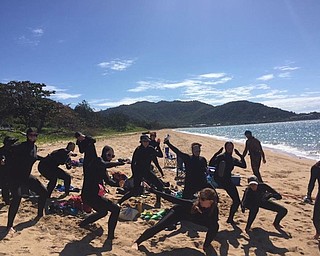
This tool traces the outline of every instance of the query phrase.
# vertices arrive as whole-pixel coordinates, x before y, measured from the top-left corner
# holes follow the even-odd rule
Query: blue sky
[[[269,0],[265,1],[253,0],[152,0],[54,0],[32,0],[26,1],[0,0],[0,82],[5,83],[14,80],[18,81],[27,80],[46,84],[48,89],[57,90],[53,99],[73,107],[83,100],[87,101],[93,109],[99,110],[144,100],[155,102],[179,100],[185,101],[198,100],[215,106],[237,100],[247,100],[300,113],[320,110],[320,0]]]

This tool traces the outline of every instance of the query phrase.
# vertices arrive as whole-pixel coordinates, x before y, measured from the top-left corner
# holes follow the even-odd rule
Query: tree
[[[32,83],[29,81],[12,81],[6,84],[1,84],[1,101],[5,97],[4,103],[0,109],[6,116],[10,115],[19,120],[19,123],[21,123],[26,127],[24,128],[33,126],[38,128],[40,132],[46,120],[50,113],[52,109],[52,102],[48,98],[50,95],[55,93],[55,91],[44,90],[45,84],[36,83]]]

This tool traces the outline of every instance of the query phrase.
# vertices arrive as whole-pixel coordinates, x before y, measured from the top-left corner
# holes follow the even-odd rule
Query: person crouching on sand
[[[249,214],[245,230],[247,232],[251,231],[251,226],[257,215],[259,208],[261,208],[272,211],[277,212],[277,214],[273,223],[274,227],[277,229],[283,228],[280,224],[281,220],[286,216],[287,212],[286,208],[274,202],[272,199],[281,200],[282,196],[267,184],[259,182],[257,177],[253,175],[248,178],[248,186],[245,191],[243,197],[241,204],[241,208],[243,213],[245,212],[245,209],[249,209]]]
[[[211,245],[212,240],[214,239],[217,233],[219,228],[218,219],[219,210],[218,209],[218,199],[217,194],[215,190],[210,188],[204,188],[199,192],[199,196],[196,201],[185,199],[181,199],[162,192],[150,189],[150,192],[152,192],[166,200],[167,200],[175,204],[169,211],[166,216],[156,224],[145,231],[135,242],[132,246],[132,248],[137,249],[141,243],[152,237],[161,231],[172,226],[174,224],[182,220],[186,220],[194,223],[208,228],[205,240],[203,246],[203,250],[207,250]]]

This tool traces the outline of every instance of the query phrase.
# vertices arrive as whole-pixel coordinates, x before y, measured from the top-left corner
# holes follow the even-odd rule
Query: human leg
[[[255,156],[250,158],[251,162],[251,164],[252,170],[254,175],[258,178],[259,182],[263,182],[260,172],[261,160],[261,156],[259,157]]]
[[[266,201],[261,204],[260,207],[271,211],[277,212],[277,214],[273,223],[274,226],[276,227],[280,227],[280,223],[282,219],[286,216],[287,212],[288,212],[286,208],[280,205],[273,201]]]
[[[144,231],[144,233],[134,242],[138,245],[152,237],[156,234],[163,230],[167,227],[169,227],[182,219],[183,214],[181,214],[181,207],[179,206],[174,206],[163,219],[161,219],[158,223]]]
[[[45,207],[46,199],[48,198],[48,194],[47,190],[44,186],[38,179],[31,175],[30,174],[28,181],[28,183],[30,190],[34,192],[38,195],[39,195],[38,202],[38,217],[42,217],[43,215],[43,211]]]
[[[312,218],[314,226],[316,230],[316,235],[314,236],[317,240],[319,238],[320,234],[320,193],[318,192],[315,202],[314,207],[313,214],[313,218]]]
[[[11,203],[9,207],[8,215],[7,228],[8,230],[13,227],[13,223],[19,207],[21,202],[21,186],[20,188],[19,184],[10,184],[10,190],[12,195],[12,199]]]
[[[65,194],[67,194],[68,196],[70,189],[71,181],[71,177],[68,173],[61,169],[62,168],[57,167],[56,170],[56,177],[60,179],[64,180]]]
[[[232,204],[230,208],[229,215],[228,220],[227,218],[227,223],[233,223],[234,221],[233,219],[236,212],[237,211],[240,204],[240,199],[239,194],[235,185],[231,182],[224,186],[224,188],[229,196],[230,196],[232,200]]]
[[[259,207],[257,206],[255,207],[253,207],[249,208],[249,215],[247,221],[247,223],[245,229],[247,231],[249,231],[253,222],[254,221],[259,210]]]

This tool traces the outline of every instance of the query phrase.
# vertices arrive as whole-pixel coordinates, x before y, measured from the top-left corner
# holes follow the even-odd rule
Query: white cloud
[[[154,90],[175,89],[180,88],[187,88],[201,85],[206,86],[222,84],[226,83],[231,80],[232,80],[232,77],[228,76],[227,77],[225,73],[208,73],[210,74],[205,74],[197,76],[194,78],[186,79],[182,81],[173,82],[167,81],[141,81],[137,82],[138,86],[134,88],[127,90],[130,92],[140,92],[149,90],[153,89]]]
[[[272,74],[266,74],[268,75],[264,75],[258,78],[257,79],[257,80],[266,81],[272,80],[274,77],[274,75]]]
[[[35,28],[37,29],[33,29],[31,30],[34,36],[39,37],[40,37],[44,34],[44,30],[41,28]]]
[[[118,101],[108,101],[101,103],[96,104],[97,107],[108,107],[106,108],[116,107],[122,105],[127,105],[135,103],[141,101],[147,101],[156,102],[162,99],[159,98],[161,97],[155,96],[145,96],[143,97],[139,97],[133,98],[127,97],[122,99]]]
[[[271,107],[276,107],[285,110],[292,111],[298,113],[307,113],[315,111],[320,112],[320,96],[310,97],[293,96],[289,96],[287,97],[282,99],[278,99],[261,101],[261,103]]]
[[[202,78],[217,78],[215,79],[223,77],[227,74],[223,73],[209,73],[205,74],[199,75],[200,80]]]
[[[102,62],[98,64],[96,64],[106,72],[102,73],[105,75],[108,74],[109,69],[110,70],[117,71],[123,71],[130,67],[134,62],[134,60],[129,60],[131,59],[126,60],[117,59],[106,62]]]
[[[293,67],[286,65],[284,66],[278,66],[274,67],[275,70],[286,71],[293,71],[301,68],[299,67]]]
[[[51,91],[55,91],[55,94],[53,94],[52,93],[51,98],[59,100],[65,100],[74,98],[78,98],[82,95],[80,94],[72,94],[66,93],[67,89],[65,89],[57,88],[56,86],[48,85],[43,89]]]
[[[21,44],[26,45],[35,46],[39,45],[41,37],[44,35],[44,30],[41,28],[29,28],[29,32],[26,34],[22,35],[18,37],[18,42]]]
[[[290,78],[291,76],[291,72],[283,72],[285,73],[281,73],[277,76],[279,77],[282,78]]]

